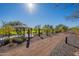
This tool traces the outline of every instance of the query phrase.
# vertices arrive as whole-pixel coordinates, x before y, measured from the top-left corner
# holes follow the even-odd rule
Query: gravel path
[[[79,57],[79,38],[74,34],[75,35],[70,34],[66,37],[68,37],[67,42],[66,44],[65,40],[62,40],[52,51],[50,55],[53,56],[77,56],[78,55]]]
[[[7,51],[6,53],[1,53],[0,55],[4,55],[17,56],[49,56],[51,52],[61,41],[65,39],[66,35],[65,36],[62,32],[61,34],[56,35],[52,37],[47,38],[42,40],[39,40],[33,43],[31,43],[29,48],[26,48],[24,44],[23,46]]]

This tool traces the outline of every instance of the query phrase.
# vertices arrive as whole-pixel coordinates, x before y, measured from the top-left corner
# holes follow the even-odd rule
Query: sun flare
[[[28,10],[30,13],[31,13],[35,11],[35,4],[33,3],[29,3],[27,4]]]

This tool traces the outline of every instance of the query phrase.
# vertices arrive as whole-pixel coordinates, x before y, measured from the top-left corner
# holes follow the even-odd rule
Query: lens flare
[[[31,14],[32,13],[35,11],[35,4],[33,3],[29,3],[27,4],[28,10]]]

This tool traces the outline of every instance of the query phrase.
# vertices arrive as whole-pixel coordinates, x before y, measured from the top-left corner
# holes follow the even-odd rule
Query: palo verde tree
[[[62,6],[62,4],[55,4],[55,8],[58,8],[58,11],[60,8],[63,12],[64,10],[64,14],[65,12],[68,8],[72,7],[72,11],[71,9],[70,12],[68,15],[64,16],[67,21],[70,21],[75,22],[79,21],[79,3],[70,3],[64,4],[64,2]],[[76,33],[78,33],[78,27],[74,27],[76,28],[73,28],[69,31],[72,31]]]
[[[79,35],[79,26],[75,26],[77,27],[71,27],[70,30],[71,32]]]
[[[79,17],[79,3],[65,3],[67,4],[63,3],[55,3],[52,8],[53,9],[57,10],[61,10],[62,12],[66,13],[66,12],[71,6],[72,9],[68,15],[64,16],[66,20],[75,21],[77,21]]]
[[[22,25],[20,26],[24,25],[22,22],[18,21],[12,21],[8,22],[2,26],[9,25],[13,26]]]
[[[37,25],[36,27],[35,25],[35,28],[39,37],[40,37],[41,31],[41,25]]]
[[[60,32],[66,32],[68,29],[68,27],[62,24],[60,24],[56,26],[55,30],[57,33]]]
[[[39,34],[38,33],[38,29],[37,31],[38,27],[36,26],[34,27],[35,35]]]
[[[5,35],[7,35],[10,43],[12,42],[12,39],[10,39],[10,35],[11,36],[13,31],[15,30],[12,26],[8,25],[2,27],[3,33]]]
[[[48,35],[50,31],[50,25],[44,25],[43,28],[44,32],[48,37]]]
[[[10,36],[11,35],[11,31],[12,32],[15,30],[12,26],[8,25],[6,25],[2,27],[3,31],[3,34]]]
[[[49,25],[49,32],[53,34],[54,32],[54,30],[53,25]]]
[[[27,27],[26,25],[19,21],[11,21],[7,23],[2,26],[9,25],[15,28],[15,29],[17,33],[18,34],[22,34],[22,31],[25,35],[24,31],[25,33],[25,29],[22,27],[26,26]]]

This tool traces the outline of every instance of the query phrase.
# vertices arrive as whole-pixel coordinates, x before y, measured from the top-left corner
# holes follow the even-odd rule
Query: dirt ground
[[[43,39],[38,40],[32,43],[31,43],[29,48],[26,48],[26,45],[24,45],[20,47],[13,49],[10,50],[4,53],[0,53],[1,56],[49,56],[53,49],[63,40],[64,40],[67,35],[68,34],[61,33],[60,34],[54,35],[51,36],[53,37],[50,37]]]

